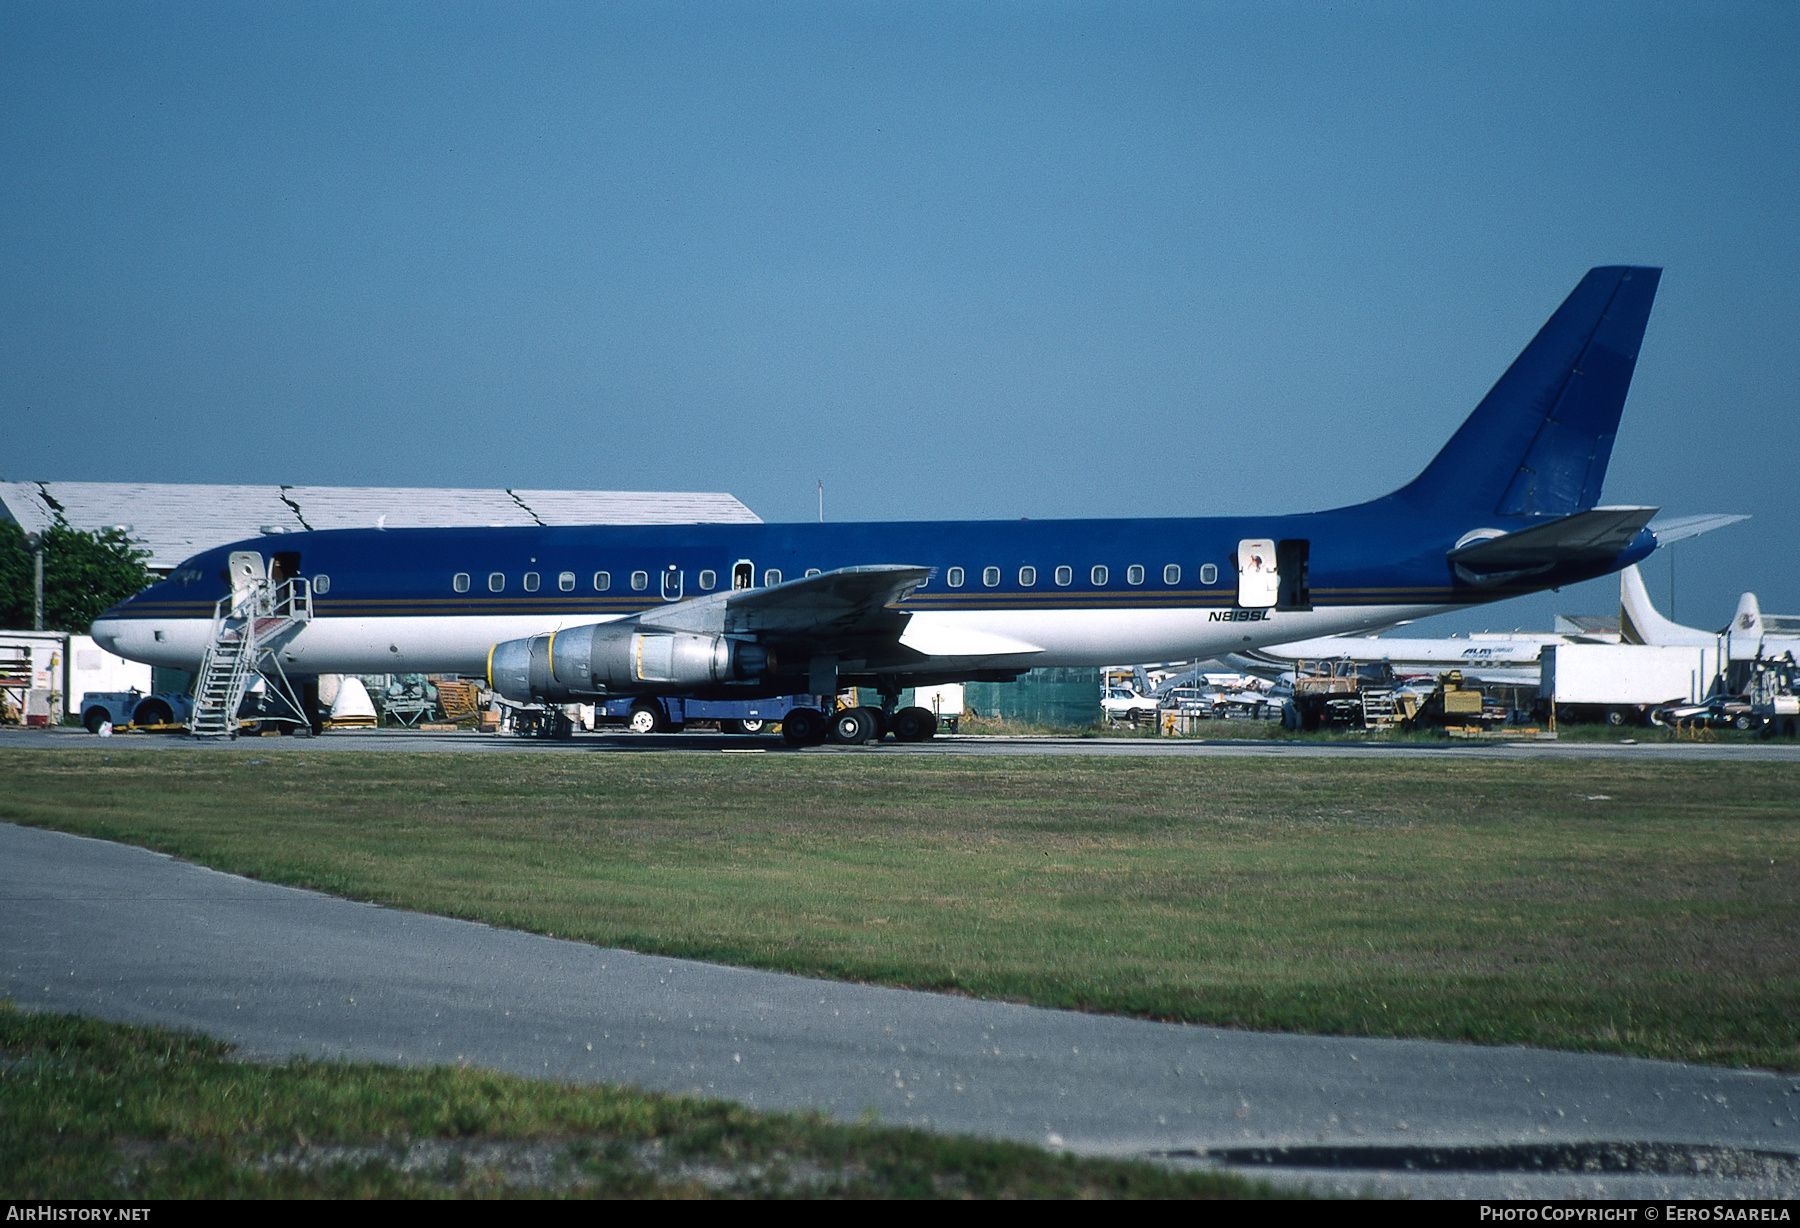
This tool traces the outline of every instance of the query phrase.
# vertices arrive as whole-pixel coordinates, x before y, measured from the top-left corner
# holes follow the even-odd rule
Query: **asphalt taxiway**
[[[925,743],[901,744],[890,740],[857,747],[829,745],[799,749],[786,746],[778,736],[747,737],[705,732],[641,735],[613,732],[582,733],[562,741],[474,733],[403,730],[334,730],[314,739],[253,735],[232,740],[196,740],[181,734],[123,734],[104,740],[74,728],[8,729],[0,731],[0,748],[201,749],[220,752],[303,749],[424,753],[738,753],[939,756],[1261,757],[1367,759],[1500,759],[1539,761],[1611,759],[1710,762],[1800,762],[1800,743],[1790,740],[1664,742],[1623,737],[1606,741],[1531,740],[1402,742],[1264,740],[1248,738],[994,736],[941,735]]]
[[[558,1080],[599,1081],[726,1098],[764,1109],[815,1107],[850,1120],[872,1109],[886,1122],[1015,1139],[1079,1151],[1221,1167],[1325,1188],[1489,1197],[1793,1197],[1800,1193],[1800,1077],[1517,1048],[1254,1033],[1138,1021],[806,978],[648,956],[368,905],[227,875],[129,846],[0,823],[0,993],[26,1007],[201,1030],[266,1059],[298,1054],[406,1063],[466,1063]]]

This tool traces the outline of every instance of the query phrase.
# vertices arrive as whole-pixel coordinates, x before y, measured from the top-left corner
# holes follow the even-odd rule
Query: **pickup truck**
[[[1123,722],[1128,721],[1134,725],[1146,720],[1153,722],[1157,720],[1158,706],[1155,701],[1139,694],[1134,690],[1124,687],[1108,687],[1103,695],[1102,706],[1106,719],[1110,722]]]

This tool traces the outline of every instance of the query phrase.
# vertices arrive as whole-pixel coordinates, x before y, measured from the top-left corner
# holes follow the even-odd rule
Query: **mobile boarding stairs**
[[[310,732],[309,718],[279,662],[279,651],[312,620],[310,583],[303,578],[269,579],[259,566],[245,566],[232,555],[233,593],[216,604],[211,638],[198,675],[193,710],[187,732],[195,738],[236,738],[240,728],[239,712],[247,693],[259,678],[264,684],[263,719],[277,720]]]

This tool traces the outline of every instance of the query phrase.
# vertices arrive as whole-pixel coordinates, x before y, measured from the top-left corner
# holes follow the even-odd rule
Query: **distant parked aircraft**
[[[1297,662],[1350,660],[1362,665],[1386,665],[1398,676],[1435,674],[1455,669],[1472,681],[1512,685],[1536,685],[1539,677],[1538,655],[1543,644],[1571,642],[1572,637],[1551,633],[1509,633],[1435,639],[1368,636],[1319,637],[1230,655],[1224,660],[1232,666],[1270,678],[1292,674]]]
[[[1654,607],[1635,564],[1621,571],[1621,632],[1626,642],[1643,644],[1711,647],[1725,642],[1729,661],[1750,661],[1760,657],[1768,661],[1791,651],[1800,660],[1800,617],[1762,614],[1754,592],[1743,592],[1731,622],[1716,632],[1679,625],[1661,616]]]

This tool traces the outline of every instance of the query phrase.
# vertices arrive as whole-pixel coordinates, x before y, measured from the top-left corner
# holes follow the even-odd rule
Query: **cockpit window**
[[[204,573],[197,569],[184,567],[174,572],[170,578],[174,583],[184,587],[190,586],[204,579]]]

